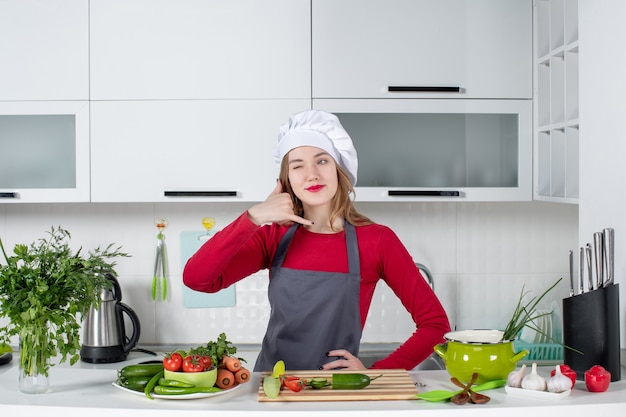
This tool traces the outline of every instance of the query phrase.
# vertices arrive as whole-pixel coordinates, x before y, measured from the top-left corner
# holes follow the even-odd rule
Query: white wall
[[[567,252],[577,245],[578,207],[574,205],[529,202],[525,203],[359,203],[359,209],[376,221],[391,226],[403,241],[416,261],[424,264],[434,273],[436,290],[457,329],[486,328],[504,328],[522,288],[541,292],[562,276],[564,281],[548,298],[545,307],[567,295],[568,271]],[[0,235],[7,249],[18,243],[29,243],[45,235],[52,225],[60,225],[72,232],[72,244],[85,250],[111,243],[119,244],[133,257],[120,260],[116,269],[122,287],[123,301],[138,313],[142,327],[141,344],[206,343],[224,331],[234,343],[260,343],[268,316],[266,293],[267,278],[265,270],[236,285],[237,306],[233,308],[184,309],[182,301],[180,234],[184,231],[202,231],[201,218],[207,216],[215,217],[217,231],[248,207],[244,204],[200,204],[171,203],[167,204],[0,204]],[[408,315],[389,290],[382,287],[377,290],[364,335],[364,342],[402,342],[412,330]],[[170,281],[170,297],[166,302],[150,300],[150,290],[157,230],[154,225],[155,217],[165,217],[170,223],[165,233],[171,270]]]
[[[626,346],[626,321],[624,303],[626,299],[625,279],[626,271],[626,238],[626,131],[625,119],[626,111],[626,55],[624,51],[626,43],[626,28],[623,23],[626,12],[626,2],[619,0],[579,0],[580,100],[580,166],[579,241],[581,245],[591,241],[593,233],[605,227],[613,227],[615,231],[615,281],[620,284],[620,295],[621,347]]]

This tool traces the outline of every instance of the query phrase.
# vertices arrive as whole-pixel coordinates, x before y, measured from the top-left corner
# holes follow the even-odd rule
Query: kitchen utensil
[[[588,286],[587,291],[592,291],[593,289],[593,275],[592,256],[592,252],[591,245],[587,242],[586,249],[586,254],[587,270],[588,274],[587,278],[588,282]]]
[[[574,270],[573,251],[569,249],[569,266],[570,286],[570,296],[574,296],[574,287],[575,289],[574,280]]]
[[[233,392],[245,385],[243,384],[238,384],[231,388],[222,390],[217,392],[209,393],[199,393],[176,395],[161,395],[153,393],[151,394],[153,398],[159,399],[170,400],[190,400],[197,399],[210,398]],[[149,401],[143,391],[135,391],[120,385],[116,382],[113,382],[112,385],[117,388],[128,393],[140,396]]]
[[[166,249],[165,247],[163,230],[167,227],[167,219],[156,219],[155,224],[158,230],[154,272],[151,289],[152,300],[157,300],[158,286],[161,290],[160,293],[162,300],[167,300],[167,262]]]
[[[444,335],[446,342],[434,346],[434,351],[444,360],[448,373],[462,381],[469,381],[474,373],[478,373],[478,383],[499,379],[506,379],[509,373],[515,369],[517,362],[527,355],[529,351],[524,349],[518,352],[514,352],[514,345],[512,340],[502,340],[503,331],[491,330],[477,329],[479,330],[469,330],[449,332]]]
[[[579,251],[579,279],[578,286],[579,284],[578,294],[580,294],[584,293],[584,281],[585,259],[585,248],[580,246]]]
[[[425,392],[416,394],[416,398],[424,400],[431,402],[439,402],[447,400],[451,398],[456,394],[460,392],[459,390],[454,391],[442,390],[433,390]],[[475,392],[484,391],[488,390],[502,387],[506,384],[506,380],[493,380],[472,387],[472,391]]]
[[[111,281],[111,287],[101,291],[101,303],[98,309],[93,307],[87,312],[83,325],[83,343],[80,354],[82,361],[92,363],[110,363],[123,361],[127,358],[127,354],[136,346],[140,335],[140,323],[137,315],[131,308],[121,302],[122,296],[121,289],[118,281],[112,273],[107,273],[106,277]],[[126,337],[124,314],[130,319],[133,330],[130,339]]]
[[[603,286],[604,276],[604,255],[603,240],[603,236],[602,232],[595,232],[593,236],[594,242],[594,257],[596,273],[596,281],[594,285],[594,289],[597,289]]]
[[[610,228],[604,228],[602,234],[603,232],[604,257],[604,261],[606,274],[606,278],[603,283],[603,286],[611,285],[614,281],[614,229]]]
[[[486,395],[476,392],[471,386],[468,391],[469,399],[471,403],[478,404],[482,404],[486,403],[490,401],[490,397]],[[465,385],[456,378],[452,377],[451,380],[454,384],[462,388],[465,388]]]
[[[473,373],[471,378],[469,382],[463,387],[462,391],[458,393],[451,397],[450,401],[458,405],[462,405],[468,402],[470,399],[469,391],[472,385],[474,384],[478,377],[478,373]]]
[[[372,378],[382,374],[380,378],[371,381],[369,385],[361,389],[333,389],[329,387],[318,389],[307,387],[298,392],[282,389],[276,398],[269,398],[263,391],[263,380],[265,376],[271,375],[271,371],[262,371],[258,391],[258,402],[319,402],[338,401],[415,400],[418,390],[412,378],[405,369],[371,369],[354,371],[346,370],[291,370],[287,369],[285,374],[292,376],[309,380],[316,378],[332,379],[332,375],[336,373],[356,373],[365,374]]]

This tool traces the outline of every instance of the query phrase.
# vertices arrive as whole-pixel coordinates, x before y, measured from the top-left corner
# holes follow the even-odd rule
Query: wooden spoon
[[[462,405],[466,403],[470,400],[469,390],[476,381],[478,377],[478,373],[473,373],[471,379],[467,385],[463,385],[463,390],[459,393],[453,396],[450,400],[454,403],[458,405]]]
[[[482,404],[486,403],[490,401],[490,397],[486,395],[476,392],[471,389],[469,391],[468,389],[469,398],[472,403],[478,404]],[[460,387],[465,388],[465,385],[461,382],[455,377],[452,377],[451,380],[454,384]]]

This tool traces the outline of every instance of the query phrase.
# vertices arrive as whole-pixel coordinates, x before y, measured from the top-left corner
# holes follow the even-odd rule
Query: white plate
[[[161,395],[152,393],[153,398],[172,400],[185,400],[206,398],[213,397],[221,395],[232,392],[241,387],[241,383],[231,388],[223,390],[218,392],[210,393],[200,393],[177,395]],[[131,390],[114,382],[111,384],[115,387],[127,392],[145,397],[145,394],[142,392]]]
[[[515,388],[505,385],[505,391],[509,394],[521,397],[539,399],[551,400],[555,400],[562,399],[570,395],[572,389],[559,393],[554,393],[547,391],[541,391],[519,388]]]

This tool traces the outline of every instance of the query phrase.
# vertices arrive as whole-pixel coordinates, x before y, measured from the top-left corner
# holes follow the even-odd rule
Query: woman
[[[399,298],[414,320],[417,329],[398,349],[385,358],[373,364],[371,368],[397,368],[412,369],[432,353],[434,345],[443,341],[443,334],[450,330],[448,319],[441,304],[416,267],[409,253],[391,229],[373,222],[356,210],[350,197],[356,184],[358,163],[356,151],[349,136],[335,115],[320,111],[310,110],[292,116],[280,129],[274,159],[280,166],[280,173],[275,188],[264,202],[254,205],[205,243],[187,262],[183,275],[184,284],[195,291],[216,292],[262,269],[269,268],[268,293],[271,309],[269,322],[254,371],[271,370],[276,360],[283,360],[288,369],[366,369],[358,357],[360,339],[377,281],[382,278]]]

